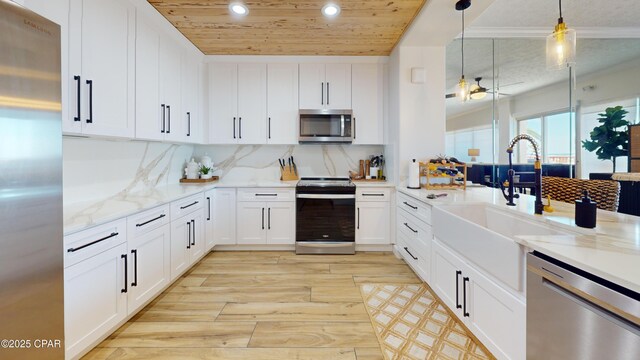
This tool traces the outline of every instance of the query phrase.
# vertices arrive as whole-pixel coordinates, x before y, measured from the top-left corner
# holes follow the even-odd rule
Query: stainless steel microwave
[[[350,143],[353,141],[352,118],[352,110],[299,110],[299,143]]]

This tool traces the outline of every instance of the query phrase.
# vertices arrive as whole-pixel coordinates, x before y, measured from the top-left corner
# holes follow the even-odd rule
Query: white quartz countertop
[[[195,194],[199,192],[215,188],[250,188],[254,187],[265,188],[295,188],[297,181],[262,180],[258,181],[226,181],[222,180],[215,182],[200,184],[174,184],[155,188],[151,190],[135,192],[122,192],[107,198],[71,204],[65,204],[63,211],[64,231],[65,235],[121,218]],[[356,187],[395,187],[395,184],[387,182],[356,182]]]
[[[574,222],[574,205],[551,200],[555,211],[541,215],[534,215],[534,196],[523,195],[515,201],[517,205],[513,207],[508,206],[500,190],[489,188],[469,188],[465,191],[459,190],[413,190],[399,185],[398,191],[435,206],[458,203],[488,203],[509,211],[517,211],[518,215],[533,221],[541,222],[561,230],[568,230],[573,235],[518,236],[515,241],[528,248],[542,253],[634,291],[640,293],[640,217],[606,211],[598,210],[596,229],[588,229],[577,227]],[[437,194],[446,193],[446,197],[431,199],[425,197],[431,193]]]

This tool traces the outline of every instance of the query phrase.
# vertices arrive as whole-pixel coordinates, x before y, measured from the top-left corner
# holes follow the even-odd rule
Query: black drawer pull
[[[198,201],[194,201],[194,202],[188,205],[182,206],[181,205],[180,209],[183,210],[194,205],[198,204]]]
[[[195,221],[193,218],[191,221],[191,230],[193,234],[193,236],[191,246],[195,246],[196,244],[196,230]]]
[[[469,311],[468,313],[467,310],[467,303],[466,298],[467,300],[466,291],[466,285],[469,281],[469,277],[464,277],[463,280],[463,316],[465,317],[469,317],[470,315]]]
[[[404,247],[404,249],[414,260],[418,260],[418,258],[413,255],[408,249],[408,247]]]
[[[413,232],[415,233],[419,233],[417,232],[419,231],[415,230],[408,225],[409,224],[405,222],[404,225]]]
[[[66,251],[70,252],[74,252],[82,249],[95,244],[106,240],[114,237],[118,235],[120,233],[114,232],[116,233],[112,233],[109,235],[94,241],[83,245],[79,247],[75,248],[70,248]]]
[[[166,214],[162,214],[157,217],[149,220],[142,223],[136,224],[136,227],[141,227],[148,224],[152,222],[160,219],[166,216]]]
[[[277,194],[261,193],[256,193],[255,196],[263,196],[276,197],[279,195]]]
[[[188,230],[187,247],[185,248],[190,249],[191,247],[191,232],[192,234],[191,227],[191,223],[190,221],[186,223],[188,228],[187,230]]]
[[[125,288],[121,289],[121,293],[127,293],[128,289],[128,277],[127,270],[128,266],[127,261],[127,256],[128,255],[124,254],[120,256],[122,257],[120,258],[124,260],[124,287]]]
[[[86,83],[89,87],[89,116],[87,120],[86,119],[86,123],[93,123],[93,81],[91,80],[86,80]]]
[[[190,137],[191,135],[191,113],[189,112],[187,112],[188,127],[187,136]]]
[[[130,250],[133,257],[133,262],[134,278],[133,282],[131,284],[132,287],[137,286],[137,272],[138,274],[137,265],[137,249]]]
[[[386,195],[382,193],[381,193],[363,193],[362,196],[379,196],[381,197]]]
[[[210,197],[205,198],[207,199],[208,203],[208,214],[207,221],[211,220],[211,201]]]
[[[463,306],[459,304],[459,275],[463,274],[462,273],[462,271],[457,270],[456,273],[456,308],[458,309],[462,307]]]
[[[415,210],[419,209],[418,208],[418,207],[410,205],[410,204],[405,201],[405,202],[402,203],[409,207]]]

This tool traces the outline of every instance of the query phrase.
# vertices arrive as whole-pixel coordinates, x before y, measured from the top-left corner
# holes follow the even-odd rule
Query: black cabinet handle
[[[271,208],[268,208],[268,230],[272,229],[271,228],[270,221],[270,216]]]
[[[463,316],[465,317],[469,317],[470,315],[467,311],[467,303],[466,298],[467,300],[466,289],[466,285],[469,281],[469,277],[464,277],[463,280]]]
[[[330,84],[331,83],[327,82],[327,105],[329,105],[330,99]]]
[[[162,112],[162,124],[161,133],[165,133],[166,131],[165,127],[166,119],[166,106],[165,104],[161,104]]]
[[[187,112],[188,128],[187,136],[191,136],[191,116],[190,112]]]
[[[402,203],[409,207],[415,210],[419,209],[418,208],[418,207],[410,205],[410,204],[405,201],[405,202]]]
[[[141,227],[148,224],[152,222],[160,219],[166,216],[166,214],[162,214],[157,217],[149,220],[142,223],[136,224],[136,227]]]
[[[66,251],[70,252],[74,252],[82,249],[95,244],[106,240],[114,237],[118,235],[120,233],[114,232],[109,235],[91,242],[83,245],[79,247],[75,248],[70,248]]]
[[[192,219],[191,222],[192,223],[191,230],[193,232],[193,236],[191,245],[194,246],[196,245],[196,228],[195,219]]]
[[[265,227],[264,220],[264,208],[262,208],[262,229],[263,231]]]
[[[182,206],[181,205],[180,209],[183,210],[194,205],[198,204],[198,201],[194,201],[194,202],[188,205]]]
[[[462,273],[462,271],[457,270],[456,273],[456,308],[458,309],[462,307],[463,306],[459,304],[459,277]]]
[[[356,129],[357,131],[356,124],[356,119],[357,118],[353,117],[353,127],[354,131],[353,134],[354,132],[353,138],[355,141],[357,133]]]
[[[362,196],[367,197],[375,196],[376,197],[381,197],[385,195],[386,194],[380,193],[363,193]]]
[[[207,221],[211,220],[211,202],[210,197],[205,198],[207,199],[208,203],[208,214]]]
[[[171,121],[171,109],[170,105],[166,105],[167,113],[167,128],[166,132],[167,134],[170,133]]]
[[[268,121],[268,139],[271,139],[271,119],[269,116]]]
[[[236,117],[233,117],[233,138],[236,139]]]
[[[137,272],[138,274],[137,265],[137,249],[130,250],[133,257],[133,261],[134,279],[132,283],[131,284],[132,287],[137,286]]]
[[[89,118],[85,121],[88,123],[93,123],[92,108],[92,103],[93,81],[91,80],[86,80],[86,84],[89,85]]]
[[[408,249],[408,247],[404,247],[404,249],[414,260],[418,260],[418,258],[413,255]]]
[[[324,82],[322,82],[321,85],[321,105],[324,105]]]
[[[127,293],[128,289],[128,285],[127,262],[127,256],[126,254],[122,254],[120,258],[124,260],[124,287],[125,288],[121,289],[121,293]]]
[[[257,193],[254,195],[259,197],[262,196],[276,197],[279,195],[275,193]]]
[[[357,211],[357,229],[361,228],[360,227],[360,209],[358,206]]]
[[[191,247],[191,223],[190,221],[186,223],[188,228],[187,231],[188,229],[187,248],[188,249],[192,248]]]
[[[76,112],[77,110],[77,116],[74,117],[74,121],[78,122],[81,121],[81,76],[77,75],[73,77],[75,78],[74,79],[77,83],[77,107]]]
[[[240,116],[238,119],[239,137],[239,139],[242,139],[242,119]]]
[[[413,232],[415,233],[419,233],[417,232],[419,231],[415,230],[408,225],[408,223],[405,223],[403,224]]]

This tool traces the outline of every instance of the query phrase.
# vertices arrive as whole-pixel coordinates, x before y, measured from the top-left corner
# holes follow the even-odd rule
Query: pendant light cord
[[[559,17],[558,21],[559,23],[563,22],[562,11],[561,0],[559,0]]]
[[[462,78],[464,78],[464,10],[462,10],[462,34],[461,38],[462,42],[461,44],[462,68]]]

